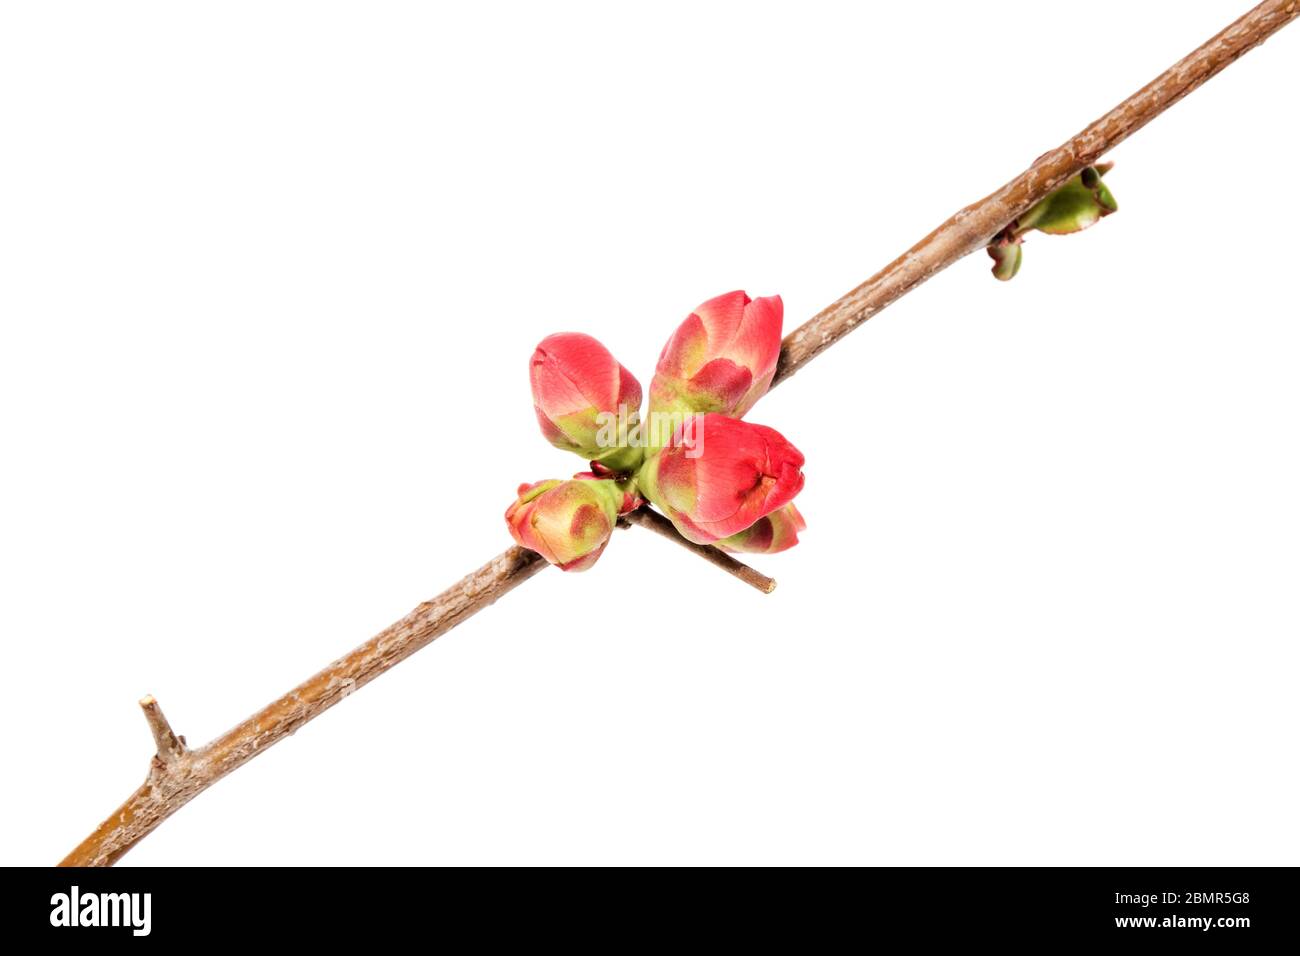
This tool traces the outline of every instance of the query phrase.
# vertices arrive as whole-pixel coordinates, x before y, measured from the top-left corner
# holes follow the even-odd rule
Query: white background
[[[524,365],[535,342],[554,330],[592,331],[647,383],[663,339],[697,302],[732,288],[784,296],[789,329],[871,274],[959,207],[987,193],[1245,11],[1246,0],[1064,3],[1009,0],[996,4],[267,4],[6,4],[0,22],[0,631],[4,641],[2,862],[54,863],[143,780],[152,745],[135,700],[150,691],[193,744],[213,737],[510,544],[501,516],[519,481],[569,475],[582,464],[545,444],[534,423]],[[982,254],[964,260],[842,342],[757,406],[750,418],[779,428],[807,454],[806,535],[797,550],[754,562],[781,584],[766,598],[639,529],[619,534],[591,573],[541,575],[197,799],[127,857],[126,864],[413,863],[1296,864],[1297,816],[1300,326],[1295,294],[1300,27],[1289,28],[1113,152],[1118,215],[1074,238],[1030,237],[1020,277],[1000,285]]]

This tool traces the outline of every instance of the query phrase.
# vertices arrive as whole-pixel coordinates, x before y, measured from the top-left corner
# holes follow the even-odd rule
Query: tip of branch
[[[770,594],[775,588],[777,582],[735,558],[730,554],[710,545],[697,544],[684,538],[668,518],[648,507],[643,507],[620,518],[620,526],[625,521],[651,530],[675,542],[765,594]]]
[[[139,702],[156,744],[158,757],[166,763],[175,760],[187,752],[183,739],[175,734],[153,695],[145,695]]]

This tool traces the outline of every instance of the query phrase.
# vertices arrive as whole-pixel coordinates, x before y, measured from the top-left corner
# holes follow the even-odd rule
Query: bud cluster
[[[806,525],[792,502],[803,486],[803,455],[775,429],[740,420],[770,387],[780,352],[783,305],[779,296],[752,299],[740,290],[704,302],[681,323],[662,350],[649,391],[648,421],[640,422],[642,389],[635,377],[596,339],[580,333],[559,333],[542,340],[529,361],[535,415],[548,442],[588,460],[591,468],[569,480],[550,480],[521,485],[505,519],[515,540],[565,571],[591,568],[603,551],[620,516],[651,501],[688,540],[737,552],[773,553],[791,548]]]

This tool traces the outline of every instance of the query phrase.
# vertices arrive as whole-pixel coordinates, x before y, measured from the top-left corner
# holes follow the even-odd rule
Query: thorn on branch
[[[178,737],[173,731],[155,698],[151,695],[146,695],[139,702],[156,744],[157,756],[164,764],[173,762],[185,754],[187,749],[183,737]]]

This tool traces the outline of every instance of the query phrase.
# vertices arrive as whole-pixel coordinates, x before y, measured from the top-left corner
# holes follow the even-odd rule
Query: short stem
[[[617,474],[632,474],[636,472],[643,460],[643,449],[638,446],[622,446],[595,460],[604,467]]]
[[[186,751],[184,743],[174,732],[154,697],[148,694],[139,702],[156,744],[157,756],[167,764],[181,757]]]
[[[767,595],[776,589],[776,581],[715,547],[691,542],[680,534],[669,519],[648,508],[641,508],[624,516],[627,521],[653,531],[691,551],[735,577]]]

